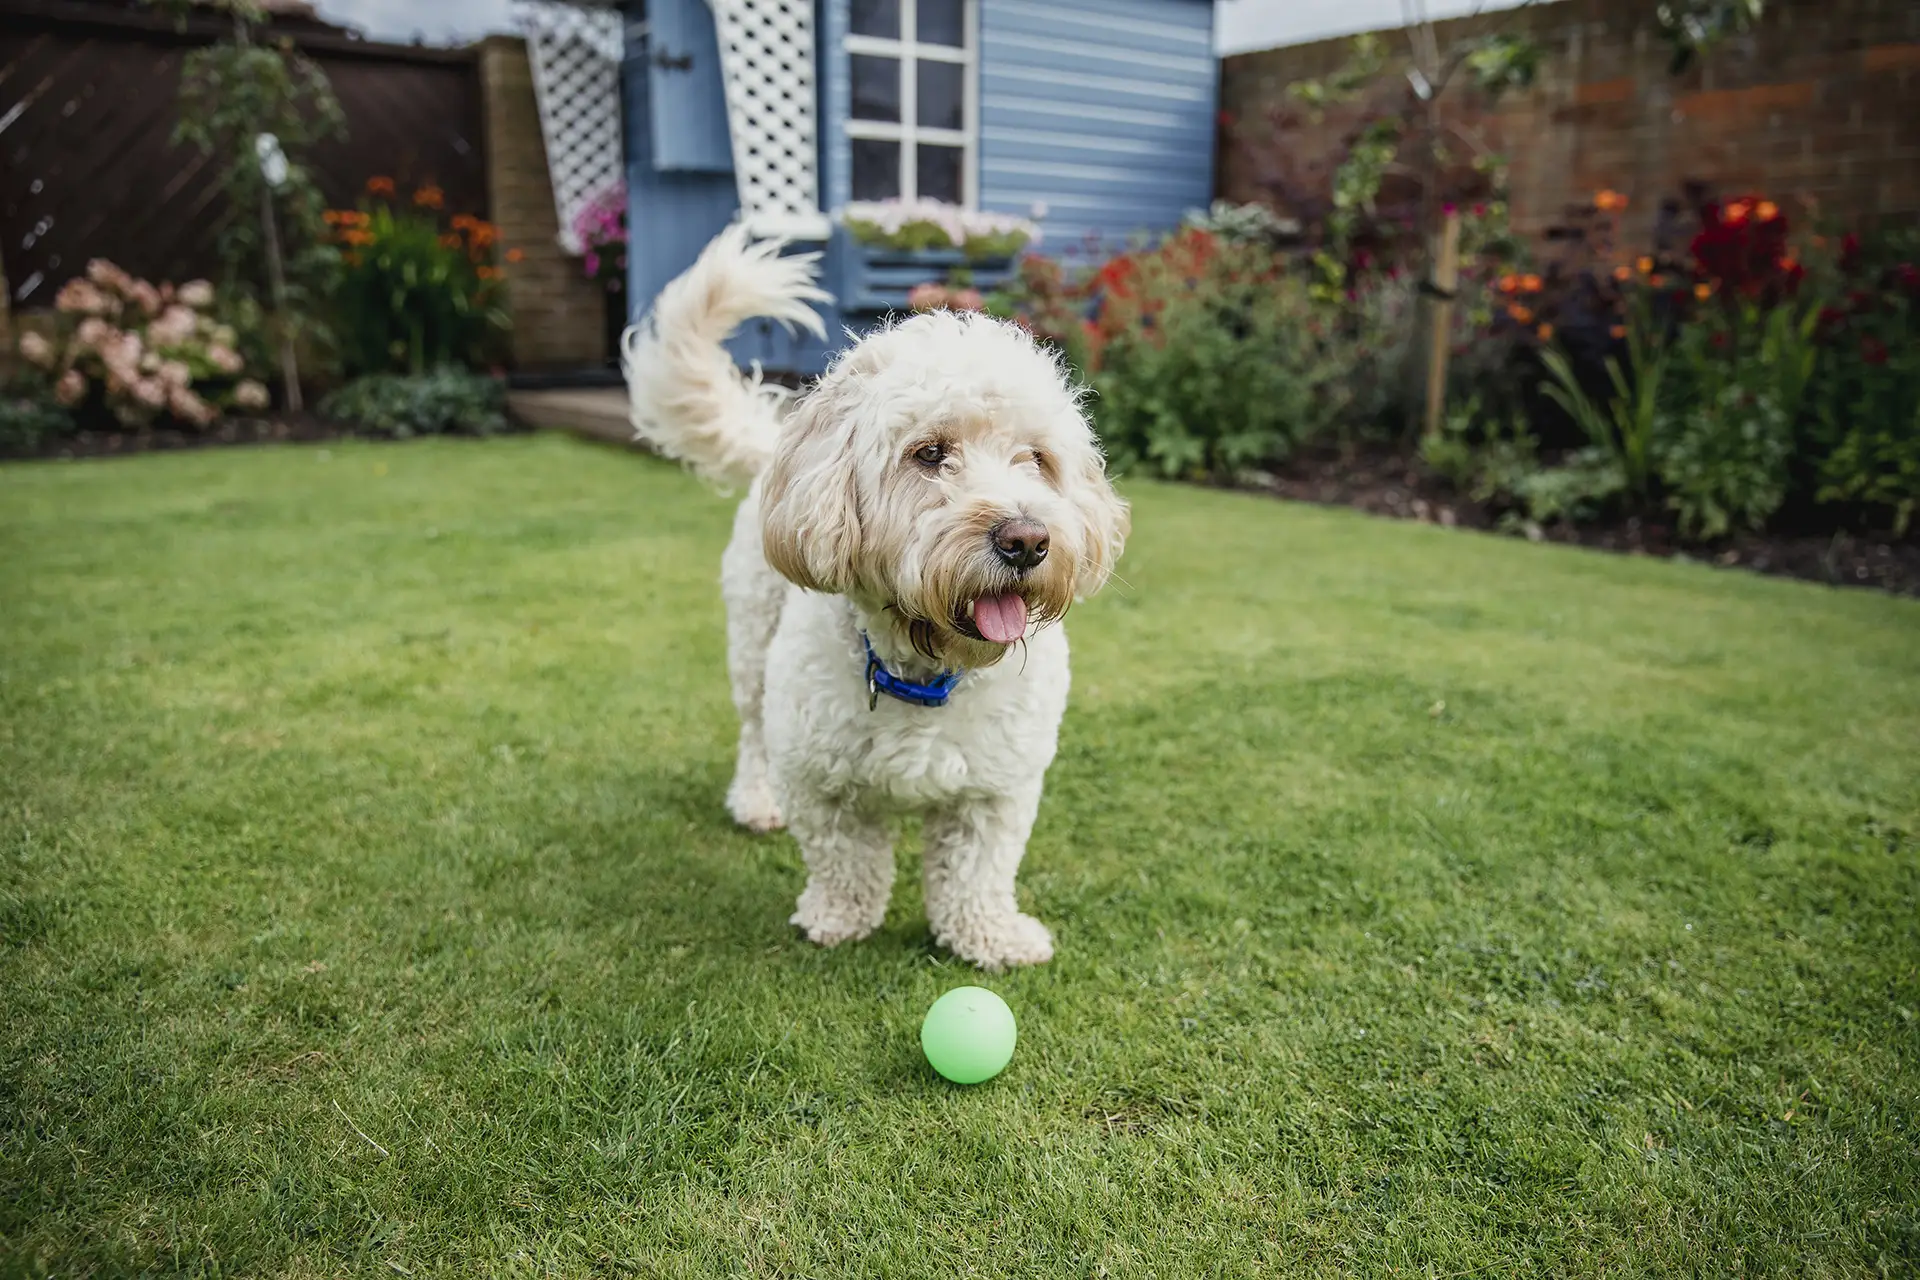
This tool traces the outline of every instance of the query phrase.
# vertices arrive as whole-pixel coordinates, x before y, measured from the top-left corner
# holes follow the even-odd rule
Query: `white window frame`
[[[852,34],[845,36],[848,83],[851,88],[851,55],[866,54],[896,59],[900,66],[901,121],[891,122],[856,119],[850,112],[844,124],[848,138],[892,141],[900,143],[900,199],[917,199],[917,146],[921,143],[961,147],[961,208],[976,209],[978,200],[979,93],[978,88],[978,0],[963,0],[964,48],[920,43],[917,39],[917,0],[900,0],[900,39]],[[957,130],[923,127],[917,123],[917,62],[924,59],[963,65],[963,129]]]

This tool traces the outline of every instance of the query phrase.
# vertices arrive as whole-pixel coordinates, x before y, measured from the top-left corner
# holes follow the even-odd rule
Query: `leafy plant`
[[[385,198],[393,194],[391,179],[377,177],[368,183],[369,198],[359,210],[329,210],[327,216],[344,251],[345,272],[337,300],[346,365],[354,373],[389,371],[419,374],[443,365],[486,366],[511,321],[501,302],[503,274],[494,261],[499,234],[492,224],[468,215],[455,215],[444,231],[436,216],[445,198],[431,185],[415,190],[412,209],[398,209]]]
[[[1010,259],[1042,239],[1037,223],[1010,215],[963,208],[932,199],[893,200],[852,203],[840,212],[840,220],[854,240],[860,244],[900,251],[960,250],[970,262]]]
[[[214,159],[217,182],[232,215],[222,221],[219,241],[227,291],[256,298],[265,285],[264,308],[273,318],[285,397],[290,407],[300,407],[300,379],[296,349],[328,342],[324,319],[339,261],[323,221],[324,200],[304,158],[315,144],[345,135],[345,116],[322,69],[287,42],[259,40],[267,15],[254,0],[207,0],[231,16],[233,38],[193,52],[182,63],[176,138]]]
[[[1654,474],[1654,447],[1661,414],[1660,390],[1671,356],[1652,334],[1644,312],[1627,326],[1627,360],[1624,366],[1617,356],[1608,355],[1603,363],[1612,394],[1597,402],[1589,395],[1563,350],[1544,348],[1539,357],[1553,380],[1542,387],[1543,393],[1572,417],[1596,447],[1612,460],[1629,495],[1641,500],[1649,495]]]
[[[1358,349],[1314,300],[1304,277],[1287,273],[1273,254],[1252,246],[1222,244],[1205,232],[1189,229],[1170,235],[1153,249],[1112,259],[1096,275],[1098,314],[1092,336],[1095,423],[1118,465],[1144,464],[1165,475],[1229,474],[1283,458],[1297,446],[1350,421]]]
[[[1476,502],[1506,505],[1517,500],[1527,484],[1541,470],[1537,441],[1519,414],[1506,419],[1483,414],[1479,399],[1473,398],[1448,409],[1440,431],[1421,440],[1420,455],[1426,465]]]
[[[455,368],[441,368],[429,374],[413,376],[379,374],[358,378],[335,391],[322,402],[321,412],[330,419],[350,423],[375,434],[397,438],[454,433],[488,436],[508,428],[504,386],[495,379]]]
[[[1794,444],[1791,418],[1778,402],[1732,381],[1720,387],[1713,397],[1676,416],[1661,449],[1660,475],[1684,535],[1705,539],[1719,538],[1738,526],[1758,530],[1780,508],[1787,495]]]
[[[76,425],[68,409],[57,402],[43,384],[36,380],[22,379],[0,389],[0,453],[27,453],[38,447],[42,441],[72,434]]]
[[[68,280],[54,300],[59,326],[52,336],[30,331],[19,339],[19,354],[38,374],[56,402],[74,412],[104,411],[123,427],[142,428],[165,416],[188,428],[204,428],[218,418],[224,407],[264,410],[270,401],[265,385],[248,378],[234,328],[211,314],[217,295],[209,281],[156,285],[135,278],[105,259],[90,261],[86,275]]]

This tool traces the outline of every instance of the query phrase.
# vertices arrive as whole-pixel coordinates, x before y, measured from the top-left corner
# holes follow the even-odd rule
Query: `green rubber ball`
[[[943,1077],[958,1084],[976,1084],[992,1079],[1006,1067],[1014,1052],[1017,1035],[1013,1012],[995,992],[969,985],[947,992],[931,1006],[921,1027],[921,1044],[931,1066]]]

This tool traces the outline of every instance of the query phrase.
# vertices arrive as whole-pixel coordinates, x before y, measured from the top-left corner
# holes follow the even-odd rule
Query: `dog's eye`
[[[1013,460],[1014,465],[1039,464],[1040,457],[1037,451],[1031,448],[1022,448],[1015,455]]]
[[[913,456],[916,461],[927,468],[938,468],[943,462],[947,455],[947,450],[944,445],[937,443],[931,443],[921,447],[914,452]]]

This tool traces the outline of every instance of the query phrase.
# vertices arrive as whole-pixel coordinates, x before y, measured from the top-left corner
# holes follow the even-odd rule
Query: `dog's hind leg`
[[[766,673],[766,656],[787,592],[787,583],[767,565],[763,552],[757,499],[749,496],[737,512],[733,536],[723,556],[722,589],[727,613],[729,677],[740,728],[735,774],[727,794],[728,809],[737,822],[755,832],[773,831],[785,825],[769,781],[763,730],[763,707]]]
[[[927,915],[935,940],[961,958],[989,971],[1046,962],[1054,955],[1051,934],[1040,921],[1018,910],[1014,883],[1038,809],[1040,793],[1037,788],[1026,794],[972,798],[930,813],[925,822],[924,884]]]

